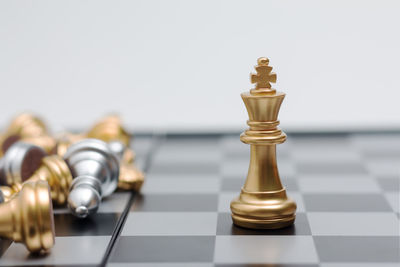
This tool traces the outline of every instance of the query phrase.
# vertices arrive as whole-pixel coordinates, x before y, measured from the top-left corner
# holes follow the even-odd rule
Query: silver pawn
[[[17,142],[10,147],[5,154],[3,158],[0,159],[0,184],[9,185],[15,182],[21,183],[30,178],[37,169],[41,166],[42,160],[47,154],[43,149],[35,145],[22,142]]]
[[[70,146],[66,152],[64,158],[70,168],[73,178],[68,199],[68,206],[72,214],[80,218],[84,218],[91,214],[95,213],[98,209],[102,198],[108,196],[114,192],[117,187],[119,174],[119,162],[116,156],[110,148],[108,144],[97,139],[85,139]]]

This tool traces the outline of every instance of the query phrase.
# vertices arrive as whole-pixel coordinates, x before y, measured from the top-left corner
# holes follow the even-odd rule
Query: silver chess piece
[[[47,154],[43,149],[35,145],[22,142],[17,142],[10,147],[5,154],[3,158],[0,159],[0,184],[7,185],[13,184],[14,182],[21,183],[25,181],[32,176],[37,169],[41,166],[42,160]]]
[[[117,157],[108,144],[100,140],[94,139],[85,139],[70,146],[66,152],[64,158],[70,168],[73,178],[68,199],[68,206],[72,214],[80,218],[84,218],[91,214],[95,213],[98,209],[102,198],[108,196],[114,192],[117,187],[119,174],[119,162]]]
[[[126,147],[122,142],[118,141],[112,141],[108,143],[110,149],[114,154],[120,162],[122,161],[124,153],[126,149]]]

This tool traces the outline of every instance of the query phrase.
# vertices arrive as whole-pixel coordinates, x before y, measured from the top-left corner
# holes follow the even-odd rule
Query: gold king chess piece
[[[23,184],[20,192],[15,195],[8,201],[0,204],[0,236],[11,239],[16,242],[24,243],[28,250],[32,252],[36,252],[49,250],[54,244],[55,238],[53,212],[48,183],[44,181],[37,181],[35,182],[27,182]]]
[[[286,95],[271,88],[271,83],[276,83],[276,74],[271,72],[273,67],[269,67],[269,58],[259,58],[256,68],[257,74],[251,74],[251,82],[255,84],[255,88],[247,92],[241,94],[249,116],[247,123],[250,127],[245,132],[241,134],[240,139],[243,143],[250,144],[250,161],[247,178],[239,196],[231,201],[231,212],[233,223],[241,227],[259,229],[271,229],[282,228],[293,224],[295,220],[296,204],[293,200],[287,197],[286,191],[281,182],[277,166],[276,153],[276,144],[282,144],[286,139],[286,135],[278,128],[279,122],[277,119],[280,107],[285,96]]]

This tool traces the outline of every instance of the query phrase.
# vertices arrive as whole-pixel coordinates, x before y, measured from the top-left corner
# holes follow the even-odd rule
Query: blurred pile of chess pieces
[[[0,137],[0,236],[24,243],[28,250],[32,252],[48,251],[54,244],[54,235],[53,205],[58,206],[67,205],[71,213],[80,218],[84,218],[96,212],[100,205],[102,199],[110,195],[117,189],[139,191],[144,181],[144,175],[134,164],[135,154],[130,146],[131,136],[124,128],[119,117],[112,115],[103,118],[87,131],[79,134],[65,133],[57,135],[52,135],[43,121],[33,114],[25,113],[18,116],[12,120],[8,128]]]

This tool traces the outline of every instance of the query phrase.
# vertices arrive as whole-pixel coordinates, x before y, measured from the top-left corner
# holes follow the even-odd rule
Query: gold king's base
[[[269,66],[269,60],[266,58],[260,58],[256,67],[257,74],[251,76],[252,83],[256,83],[256,87],[248,92],[241,94],[249,116],[247,123],[249,127],[239,138],[243,143],[250,144],[250,161],[247,178],[239,196],[232,200],[230,207],[233,223],[242,227],[257,229],[274,229],[286,227],[291,225],[295,222],[296,203],[287,197],[285,188],[282,186],[277,166],[276,155],[276,145],[283,143],[286,139],[286,135],[277,127],[279,124],[278,115],[281,104],[286,94],[271,88],[270,82],[275,82],[277,74],[271,73],[272,67]]]
[[[232,200],[231,204],[232,218],[234,224],[242,227],[256,229],[274,229],[286,227],[292,225],[295,220],[295,216],[296,206],[295,202],[286,196],[285,189],[273,192],[264,192],[254,193],[246,192],[243,188],[240,195],[240,196]]]
[[[247,178],[239,196],[231,201],[231,209],[233,222],[237,225],[248,228],[261,229],[273,229],[286,227],[294,223],[297,204],[291,199],[287,197],[286,191],[281,183],[277,167],[276,158],[276,147],[275,142],[284,142],[286,137],[281,131],[277,131],[274,139],[271,135],[268,141],[262,140],[257,136],[253,136],[250,129],[241,136],[241,140],[245,142],[252,143],[251,148],[249,169]]]

